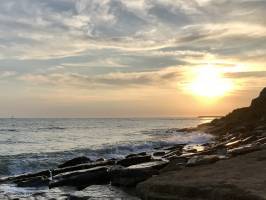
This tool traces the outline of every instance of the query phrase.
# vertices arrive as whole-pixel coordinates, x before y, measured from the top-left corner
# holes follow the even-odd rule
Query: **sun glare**
[[[202,67],[197,69],[195,72],[194,77],[190,84],[189,85],[189,91],[195,95],[204,97],[213,98],[224,96],[231,90],[233,85],[231,80],[227,78],[223,77],[223,72],[217,68],[216,68],[212,66],[205,66],[207,67]]]

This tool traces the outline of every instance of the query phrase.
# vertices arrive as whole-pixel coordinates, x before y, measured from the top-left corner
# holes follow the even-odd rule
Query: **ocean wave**
[[[172,134],[167,133],[167,138],[162,139],[160,134],[160,140],[155,137],[150,141],[141,141],[127,142],[116,144],[106,144],[101,146],[101,148],[92,148],[74,149],[67,151],[56,152],[40,153],[32,153],[13,155],[4,156],[0,156],[1,163],[0,164],[0,176],[16,175],[18,174],[30,172],[36,172],[41,170],[55,168],[58,164],[75,157],[82,156],[86,156],[94,160],[101,158],[121,158],[131,153],[150,152],[157,148],[160,148],[170,146],[177,144],[196,144],[209,142],[212,137],[209,135],[202,133],[181,133],[177,134],[171,133]]]
[[[65,127],[61,127],[57,126],[59,127],[55,126],[50,126],[52,127],[45,127],[37,128],[37,130],[65,130],[66,128]]]
[[[6,128],[8,129],[0,129],[0,132],[19,132],[19,130],[17,129],[10,129]]]

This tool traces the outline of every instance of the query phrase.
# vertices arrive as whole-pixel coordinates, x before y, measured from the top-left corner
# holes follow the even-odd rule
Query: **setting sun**
[[[231,90],[233,85],[232,81],[224,77],[223,76],[223,72],[220,70],[212,66],[205,66],[207,67],[202,67],[196,70],[195,71],[194,79],[193,79],[189,85],[189,89],[194,95],[211,98],[220,97],[225,95]]]

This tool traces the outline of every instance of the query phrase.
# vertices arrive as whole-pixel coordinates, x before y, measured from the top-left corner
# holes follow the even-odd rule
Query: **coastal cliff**
[[[249,107],[240,108],[233,111],[227,115],[219,119],[214,119],[211,123],[200,125],[199,128],[203,128],[208,132],[218,136],[222,136],[228,134],[232,134],[236,135],[236,136],[240,134],[245,135],[258,135],[266,129],[266,87],[260,93],[260,94],[257,98],[253,99]]]

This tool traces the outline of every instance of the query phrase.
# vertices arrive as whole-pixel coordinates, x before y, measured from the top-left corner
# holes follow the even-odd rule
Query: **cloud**
[[[27,0],[23,1],[3,0],[0,6],[0,51],[0,58],[31,59],[39,59],[61,57],[72,55],[78,55],[83,52],[109,48],[120,49],[124,51],[148,51],[171,47],[177,47],[182,48],[185,44],[188,50],[197,47],[206,50],[215,49],[214,53],[229,54],[235,54],[244,47],[232,48],[229,52],[223,49],[239,38],[243,38],[239,43],[244,44],[247,39],[252,47],[259,40],[265,39],[265,22],[264,11],[266,6],[264,1],[228,1],[222,0],[216,1],[212,0],[208,1],[196,0],[188,1],[182,0],[177,2],[172,0],[163,1],[159,0],[139,0],[132,2],[120,0],[105,0],[101,1],[93,0],[49,0],[45,1],[39,0]],[[265,45],[260,48],[265,49]]]
[[[19,80],[28,82],[28,83],[40,85],[53,85],[57,87],[64,86],[69,86],[86,88],[91,89],[103,88],[114,87],[120,88],[127,87],[146,87],[154,85],[166,85],[170,83],[174,80],[177,81],[178,77],[181,76],[181,71],[175,68],[169,68],[157,71],[145,72],[132,72],[122,73],[120,72],[101,75],[96,75],[92,76],[75,73],[63,73],[65,74],[60,73],[40,74],[26,74],[19,77]]]
[[[18,72],[12,71],[3,71],[1,72],[0,73],[0,79],[3,79],[13,77],[18,74],[16,73]]]
[[[161,77],[162,71],[168,68],[181,66],[189,68],[210,62],[220,62],[236,64],[243,62],[257,62],[256,66],[264,67],[266,51],[265,37],[266,33],[264,12],[266,4],[264,1],[241,0],[230,1],[224,0],[182,0],[178,1],[172,0],[138,0],[134,1],[116,0],[26,0],[22,1],[10,0],[2,0],[0,7],[0,66],[7,71],[14,70],[21,74],[21,79],[51,83],[58,83],[74,82],[78,84],[85,83],[100,85],[124,85],[140,85],[145,83],[150,84],[167,80]]]
[[[225,76],[229,78],[239,79],[252,78],[266,78],[266,71],[243,71],[245,72],[240,72],[226,73]]]

